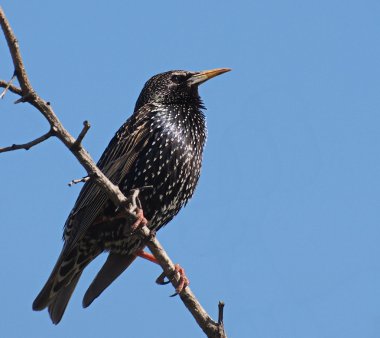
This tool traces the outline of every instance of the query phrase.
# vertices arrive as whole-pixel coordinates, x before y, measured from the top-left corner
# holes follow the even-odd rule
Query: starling
[[[199,178],[202,161],[202,154],[206,136],[205,116],[202,111],[204,107],[198,92],[198,86],[209,79],[231,70],[224,68],[197,72],[177,70],[154,75],[145,85],[137,100],[133,114],[121,127],[111,141],[98,162],[98,166],[108,178],[126,195],[133,189],[149,185],[153,188],[143,190],[139,196],[142,208],[150,229],[157,231],[171,220],[188,201],[193,194]],[[83,300],[83,306],[87,307],[130,265],[145,245],[136,234],[126,231],[125,218],[117,217],[117,208],[103,191],[91,179],[85,183],[73,208],[65,224],[63,237],[64,246],[56,264],[47,282],[33,303],[33,310],[42,310],[47,307],[53,324],[59,323],[84,268],[102,252],[109,252],[108,258],[88,289]]]

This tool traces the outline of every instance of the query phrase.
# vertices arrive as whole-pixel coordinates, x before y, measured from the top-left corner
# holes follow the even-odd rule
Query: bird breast
[[[150,140],[145,154],[138,159],[139,163],[136,167],[136,174],[134,178],[134,187],[150,185],[154,187],[152,191],[142,197],[144,212],[151,217],[151,222],[156,224],[157,228],[170,221],[187,202],[193,194],[199,178],[202,161],[203,148],[206,138],[206,130],[204,116],[200,110],[187,107],[174,106],[157,111],[150,121]]]

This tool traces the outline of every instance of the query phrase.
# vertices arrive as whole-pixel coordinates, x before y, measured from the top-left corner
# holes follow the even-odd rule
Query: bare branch
[[[84,183],[88,181],[92,177],[88,176],[84,176],[86,177],[83,177],[79,179],[74,179],[68,183],[68,187],[69,185],[70,187],[76,184],[80,183]]]
[[[52,130],[50,130],[50,131],[36,139],[27,143],[23,144],[14,144],[10,146],[2,148],[0,148],[0,153],[23,149],[28,150],[34,146],[35,146],[53,136],[54,134]]]
[[[196,321],[201,328],[208,337],[219,338],[228,338],[224,332],[223,324],[219,324],[213,321],[194,295],[189,286],[187,286],[179,295],[181,299]],[[176,271],[173,263],[157,239],[158,238],[150,236],[150,231],[146,225],[139,230],[141,234],[147,238],[152,237],[147,243],[147,246],[158,261],[165,274],[175,288],[177,287],[179,280],[179,275]]]
[[[81,143],[91,126],[89,122],[87,120],[83,122],[83,128],[78,137],[72,146],[73,149],[77,149],[77,148],[81,147]]]
[[[125,197],[118,187],[112,184],[106,176],[102,173],[86,150],[80,144],[89,128],[90,127],[85,124],[77,140],[65,129],[54,112],[49,102],[45,101],[36,93],[31,85],[24,67],[17,40],[9,24],[1,7],[0,8],[0,23],[7,41],[10,53],[12,57],[16,75],[21,87],[20,89],[3,81],[0,82],[0,87],[4,87],[8,86],[9,90],[21,96],[21,99],[15,102],[27,102],[34,106],[44,116],[51,126],[51,131],[38,139],[25,145],[15,145],[10,147],[21,149],[26,149],[45,140],[49,137],[53,135],[63,142],[64,144],[77,159],[87,172],[88,176],[104,190],[115,205],[124,207],[132,225],[137,219],[135,211],[138,205],[138,196],[139,190],[131,191],[132,197]],[[209,338],[227,338],[223,327],[223,323],[217,323],[213,321],[198,301],[188,286],[180,292],[179,296],[198,324]],[[141,237],[145,238],[147,242],[147,246],[158,261],[164,272],[175,288],[179,281],[179,277],[175,270],[173,263],[155,236],[151,234],[150,230],[146,225],[137,230]]]
[[[0,6],[0,25],[4,33],[12,58],[16,75],[20,84],[22,91],[23,96],[34,91],[30,83],[22,60],[18,44],[18,42],[2,8]]]
[[[82,148],[75,150],[71,148],[75,142],[75,138],[65,129],[58,118],[55,114],[50,104],[37,95],[31,86],[26,74],[21,57],[17,41],[13,33],[1,7],[0,8],[0,25],[3,29],[16,70],[16,75],[21,86],[24,101],[28,102],[41,112],[44,117],[46,118],[55,134],[56,137],[62,141],[65,145],[73,154],[83,166],[89,175],[93,175],[94,181],[102,187],[116,205],[125,204],[127,200],[118,187],[112,184],[104,174],[99,170],[87,151]],[[27,88],[25,93],[24,88]]]
[[[218,323],[214,322],[199,302],[191,290],[189,286],[188,286],[179,293],[179,296],[198,324],[204,332],[209,338],[228,338],[224,331],[223,320],[223,311],[224,303],[219,302],[219,318]],[[168,279],[169,279],[174,288],[178,286],[180,274],[175,269],[175,265],[166,252],[160,243],[147,226],[143,226],[137,230],[141,237],[147,239],[147,246],[159,263]],[[138,208],[138,199],[139,189],[134,189],[134,195],[130,196],[134,208]]]

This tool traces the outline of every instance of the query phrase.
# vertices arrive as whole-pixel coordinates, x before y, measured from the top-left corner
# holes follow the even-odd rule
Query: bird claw
[[[143,210],[141,208],[137,208],[137,212],[136,214],[137,220],[132,224],[130,228],[131,232],[133,232],[137,230],[139,228],[148,224],[148,221],[144,216]]]
[[[185,273],[185,270],[178,264],[176,264],[175,267],[175,271],[179,273],[179,279],[178,284],[176,288],[176,292],[172,295],[169,297],[173,297],[181,293],[190,283]]]
[[[185,271],[179,264],[175,264],[175,272],[173,273],[177,273],[179,274],[179,278],[175,293],[171,295],[170,296],[170,297],[174,297],[182,292],[190,283],[185,273]],[[156,280],[156,283],[160,285],[165,285],[170,283],[170,280],[165,281],[166,276],[163,272]]]
[[[164,272],[158,276],[155,282],[159,285],[166,285],[170,283],[170,280],[165,280],[166,276]]]

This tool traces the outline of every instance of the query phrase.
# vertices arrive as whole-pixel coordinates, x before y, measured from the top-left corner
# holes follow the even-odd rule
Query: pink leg
[[[159,264],[157,260],[153,255],[142,250],[138,250],[135,254],[137,256],[148,260],[156,264]]]

